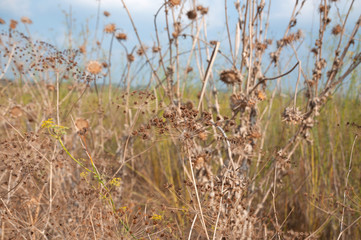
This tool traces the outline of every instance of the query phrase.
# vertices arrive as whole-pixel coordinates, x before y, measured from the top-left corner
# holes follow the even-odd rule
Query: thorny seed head
[[[193,20],[195,20],[197,17],[197,11],[195,10],[191,10],[187,12],[187,15],[188,19]]]

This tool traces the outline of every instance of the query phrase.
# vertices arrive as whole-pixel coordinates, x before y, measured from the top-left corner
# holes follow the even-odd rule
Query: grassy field
[[[303,35],[295,30],[292,18],[283,38],[273,43],[262,37],[263,32],[256,24],[263,25],[262,18],[254,18],[254,25],[247,22],[248,13],[263,15],[265,6],[248,0],[243,8],[236,5],[247,29],[243,35],[238,35],[241,54],[230,51],[229,56],[234,65],[209,75],[217,54],[227,54],[218,51],[219,41],[210,42],[206,39],[194,38],[188,54],[190,61],[180,61],[179,36],[196,33],[188,28],[205,31],[201,24],[209,9],[199,5],[193,10],[182,12],[184,2],[171,0],[160,8],[183,17],[190,23],[181,28],[177,21],[167,26],[171,41],[157,42],[153,48],[147,50],[142,44],[137,45],[137,53],[131,53],[124,44],[128,36],[111,24],[104,26],[104,33],[125,48],[125,63],[121,87],[112,80],[110,58],[90,60],[84,47],[62,51],[48,43],[32,41],[10,24],[9,32],[1,35],[1,55],[2,69],[0,91],[0,239],[361,239],[361,162],[360,141],[361,127],[359,65],[361,61],[357,31],[361,23],[361,17],[349,30],[340,25],[328,25],[328,9],[320,4],[320,30],[310,63],[312,70],[308,72],[303,68],[296,49]],[[151,79],[143,88],[131,82],[143,78],[136,67],[145,64]],[[281,90],[283,77],[298,71],[298,78],[292,90]],[[341,42],[331,50],[322,44],[326,29],[332,29],[332,37]],[[297,60],[294,66],[284,65],[280,58],[285,48],[293,52],[289,57]],[[266,78],[269,66],[279,67],[278,77]],[[323,50],[331,54],[330,59],[322,59]],[[109,48],[97,43],[98,52]],[[296,3],[293,18],[302,7]],[[271,61],[261,61],[269,55]]]

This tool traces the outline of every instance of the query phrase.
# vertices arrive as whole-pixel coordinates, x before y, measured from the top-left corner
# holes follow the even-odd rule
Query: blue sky
[[[98,4],[98,0],[0,0],[0,17],[7,22],[11,19],[18,20],[23,16],[29,17],[34,22],[29,28],[33,35],[42,39],[46,39],[58,44],[62,42],[66,28],[64,11],[68,13],[71,8],[74,21],[73,25],[75,32],[85,26],[87,20],[91,30],[95,28],[96,17]],[[124,0],[133,16],[139,30],[145,39],[154,37],[153,16],[164,0]],[[270,26],[271,34],[276,35],[282,33],[285,28],[295,1],[293,0],[275,0],[271,2]],[[225,20],[224,13],[224,0],[200,0],[198,2],[205,6],[209,6],[210,10],[208,18],[208,29],[212,35],[216,37],[223,36],[225,32],[224,24]],[[129,27],[129,21],[123,8],[120,0],[100,0],[101,13],[106,10],[112,15],[108,18],[101,16],[100,23],[107,23],[112,22],[126,30],[132,30]],[[307,0],[298,22],[300,28],[310,29],[314,18],[317,17],[318,0]],[[234,0],[228,1],[229,16],[231,24],[237,17],[236,13],[233,9]],[[341,11],[350,4],[350,0],[342,0],[338,2]],[[360,9],[361,5],[361,1],[355,0],[355,9]],[[352,18],[357,18],[357,10],[352,12]],[[185,9],[191,9],[190,3]]]
[[[13,19],[19,21],[18,30],[26,32],[24,25],[20,22],[20,18],[24,16],[28,17],[34,22],[28,27],[33,38],[50,42],[61,49],[67,47],[66,36],[67,28],[65,15],[71,12],[72,16],[72,29],[76,47],[81,45],[81,32],[88,28],[92,38],[95,28],[98,5],[99,1],[95,0],[0,0],[0,18],[4,19],[7,24]],[[142,39],[148,46],[152,46],[155,41],[153,19],[155,13],[164,0],[125,0],[134,20]],[[125,32],[128,33],[128,44],[133,46],[138,44],[135,37],[128,18],[120,0],[100,0],[100,21],[99,38],[100,38],[103,26],[108,23],[114,23]],[[208,35],[208,39],[221,40],[221,49],[228,50],[228,43],[225,25],[224,4],[224,0],[199,0],[198,3],[210,8],[207,20]],[[270,23],[268,38],[279,39],[283,34],[288,22],[295,0],[275,0],[271,2]],[[309,47],[312,42],[310,35],[312,30],[315,34],[317,30],[318,14],[318,0],[308,0],[305,5],[299,17],[296,29],[303,29],[306,35],[304,47]],[[227,0],[230,26],[233,37],[234,36],[237,14],[233,6],[235,0]],[[351,14],[349,22],[350,26],[354,23],[360,13],[361,4],[361,0],[356,0],[354,4],[354,9]],[[349,0],[339,0],[337,4],[342,12],[345,12],[351,1]],[[339,22],[334,11],[333,11],[331,25],[335,24]],[[187,1],[185,11],[192,9],[191,1]],[[160,28],[164,22],[164,17],[160,15],[158,21]],[[108,11],[112,14],[107,18],[102,15],[103,11]],[[1,25],[0,30],[7,30],[7,25]]]

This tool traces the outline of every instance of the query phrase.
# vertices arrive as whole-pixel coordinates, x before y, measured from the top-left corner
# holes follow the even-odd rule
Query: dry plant
[[[318,31],[306,64],[300,49],[304,43],[305,33],[296,27],[306,0],[295,2],[290,19],[281,39],[270,39],[268,35],[271,1],[235,1],[233,8],[238,14],[235,25],[231,25],[228,2],[224,3],[227,37],[226,41],[208,39],[206,19],[212,6],[204,6],[195,1],[165,0],[154,15],[155,43],[149,48],[141,38],[126,2],[121,0],[134,32],[126,33],[114,23],[107,23],[98,38],[99,18],[112,15],[109,11],[100,12],[100,0],[94,37],[91,43],[87,32],[78,50],[70,48],[75,44],[71,30],[67,31],[70,49],[61,51],[49,43],[36,41],[17,30],[17,21],[11,19],[8,31],[1,33],[0,115],[1,119],[0,171],[1,239],[287,239],[356,239],[361,237],[358,225],[361,218],[360,186],[355,168],[359,130],[357,123],[343,124],[344,119],[336,106],[330,110],[329,101],[344,101],[336,93],[337,89],[352,78],[361,62],[360,41],[357,34],[361,23],[361,16],[350,25],[349,16],[355,1],[349,1],[346,13],[340,13],[338,1],[320,1]],[[112,50],[117,46],[124,50],[124,62],[118,86],[112,78]],[[291,98],[283,97],[280,89],[287,78],[295,78]],[[322,151],[318,143],[324,134],[330,143],[330,149]],[[135,89],[135,80],[148,78],[144,89]],[[330,51],[325,38],[333,38],[337,44]],[[322,118],[337,115],[338,126]],[[126,41],[133,33],[138,42],[134,47]],[[342,132],[347,130],[353,140],[345,140]],[[33,21],[25,17],[20,20],[25,26]],[[331,9],[336,9],[337,18],[331,20]],[[342,164],[337,165],[335,159],[340,156]],[[345,144],[335,144],[336,138]],[[105,46],[105,39],[109,39],[109,46]],[[335,153],[341,148],[342,154]]]

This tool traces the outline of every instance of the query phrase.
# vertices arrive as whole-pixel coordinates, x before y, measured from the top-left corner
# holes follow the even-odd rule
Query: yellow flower
[[[88,172],[81,172],[80,175],[82,178],[86,178],[88,174]]]
[[[155,220],[162,220],[162,216],[161,215],[153,214],[152,219]]]
[[[121,185],[121,178],[114,178],[110,181],[110,185],[112,185],[118,187]]]

